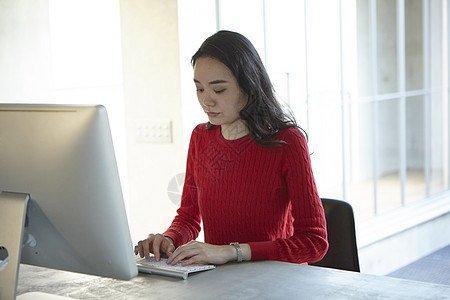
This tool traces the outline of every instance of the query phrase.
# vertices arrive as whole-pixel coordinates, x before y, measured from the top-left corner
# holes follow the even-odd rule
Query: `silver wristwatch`
[[[234,243],[230,243],[230,245],[234,246],[236,250],[237,254],[237,261],[238,263],[242,262],[242,250],[238,242],[232,242]]]

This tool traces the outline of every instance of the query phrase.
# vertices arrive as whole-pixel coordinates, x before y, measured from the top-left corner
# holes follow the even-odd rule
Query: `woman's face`
[[[248,100],[248,96],[242,91],[236,79],[230,70],[222,63],[214,58],[206,57],[201,57],[196,62],[194,66],[194,80],[196,87],[198,100],[203,109],[208,116],[210,123],[221,126],[223,136],[228,139],[233,139],[241,137],[247,134],[248,130],[244,121],[240,119],[239,113],[246,104]],[[232,132],[231,136],[227,135]]]

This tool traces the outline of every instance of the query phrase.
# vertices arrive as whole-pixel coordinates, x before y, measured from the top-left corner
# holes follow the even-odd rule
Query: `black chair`
[[[346,202],[338,200],[322,198],[322,203],[324,208],[325,216],[327,223],[327,227],[329,247],[328,251],[321,261],[314,263],[310,263],[310,265],[360,272],[357,246],[356,241],[354,215],[353,210],[350,204]]]

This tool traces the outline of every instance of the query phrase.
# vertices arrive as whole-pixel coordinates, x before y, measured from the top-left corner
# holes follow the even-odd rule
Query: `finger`
[[[143,250],[143,241],[139,241],[137,246],[135,248],[135,253],[140,255],[141,258],[144,257]]]
[[[151,240],[147,239],[145,240],[140,243],[142,248],[142,256],[148,258],[150,253],[150,245],[152,242]]]
[[[161,256],[160,250],[162,242],[163,242],[163,236],[159,234],[154,236],[153,245],[153,253],[155,257],[156,260],[159,261]]]
[[[180,247],[179,247],[173,251],[170,255],[168,255],[167,263],[169,264],[173,264],[173,261],[179,256],[182,251],[182,247],[184,247],[182,246]]]
[[[193,256],[180,262],[181,265],[183,266],[187,266],[193,264],[201,263],[205,263],[203,259],[202,260],[200,255],[196,255],[194,256]]]
[[[197,245],[190,243],[188,243],[176,249],[170,258],[169,256],[168,263],[174,265],[186,259],[196,255],[200,254],[201,250]]]
[[[139,244],[134,247],[134,251],[135,255],[139,255],[142,259],[143,256],[142,253],[142,247],[139,246]]]

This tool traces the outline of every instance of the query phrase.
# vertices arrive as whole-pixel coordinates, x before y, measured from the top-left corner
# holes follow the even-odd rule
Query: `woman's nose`
[[[209,93],[204,93],[201,98],[200,101],[203,106],[208,107],[214,106],[214,102],[215,103],[213,99]]]

